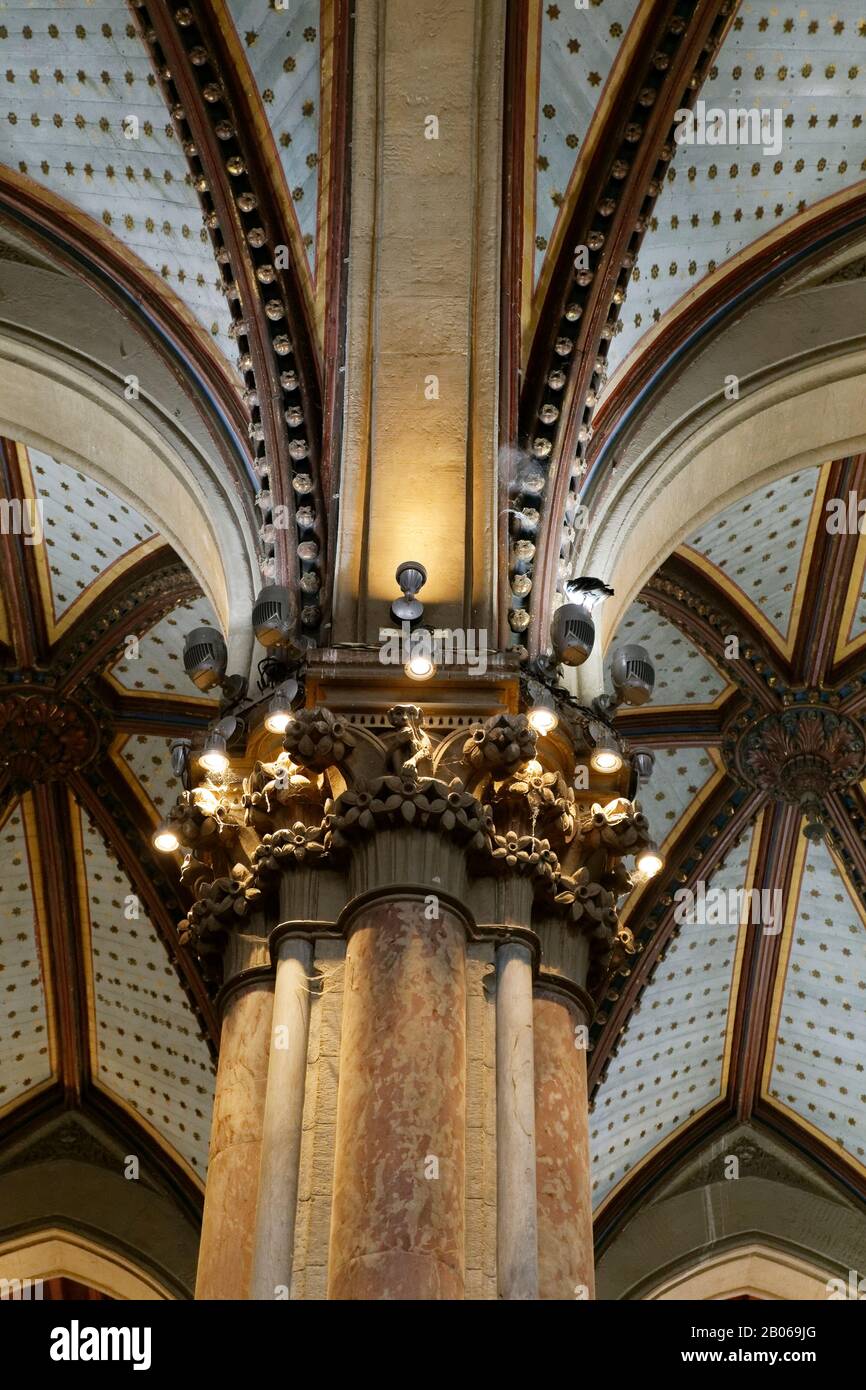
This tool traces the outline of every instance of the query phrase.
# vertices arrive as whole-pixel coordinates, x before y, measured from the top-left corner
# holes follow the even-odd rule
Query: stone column
[[[465,924],[456,910],[437,899],[435,916],[428,915],[429,900],[421,892],[395,891],[363,902],[349,919],[329,1269],[329,1299],[461,1299],[464,1294],[464,1249],[466,1008]]]
[[[530,946],[520,941],[504,941],[496,950],[496,1080],[497,1114],[497,1258],[499,1298],[509,1300],[532,1300],[538,1298],[538,1236],[536,1206],[536,1143],[533,1044],[533,964]]]
[[[312,944],[307,940],[286,936],[278,943],[271,1036],[271,1048],[264,1113],[250,1298],[269,1301],[291,1287],[310,1010],[310,978],[312,970]]]
[[[267,961],[267,942],[257,937],[238,938],[227,953],[220,1050],[212,1124],[207,1181],[196,1287],[196,1300],[235,1300],[248,1298],[253,1249],[258,1178],[273,1006],[273,975]]]
[[[576,999],[554,985],[537,985],[534,1003],[534,1045],[538,1212],[539,1291],[540,1299],[569,1300],[594,1297],[594,1267],[585,1035],[586,1016]]]

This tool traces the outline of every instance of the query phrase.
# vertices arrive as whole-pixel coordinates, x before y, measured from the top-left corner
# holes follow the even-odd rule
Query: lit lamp
[[[218,811],[220,803],[216,795],[208,787],[200,786],[193,789],[192,794],[195,806],[205,815],[213,815]]]
[[[596,771],[608,774],[617,772],[622,768],[623,760],[619,746],[614,736],[610,734],[604,734],[596,740],[595,746],[590,758],[591,764]]]
[[[556,728],[559,722],[554,699],[550,692],[542,691],[536,699],[528,714],[528,721],[533,730],[541,737],[548,735]]]
[[[432,640],[430,632],[425,629],[419,629],[410,635],[409,656],[404,666],[405,674],[411,679],[418,681],[427,680],[435,674],[436,667],[432,654]]]
[[[152,843],[157,850],[162,853],[174,853],[179,847],[179,841],[177,835],[170,826],[163,824],[154,832],[152,839]]]
[[[640,853],[636,860],[636,868],[647,879],[656,876],[664,866],[664,860],[655,843],[651,841]]]
[[[297,681],[286,681],[279,685],[269,703],[264,723],[269,732],[283,736],[294,717],[292,709],[292,702],[298,690]]]
[[[199,762],[208,772],[220,775],[224,774],[229,766],[226,739],[221,733],[214,731],[207,735],[202,753],[199,758]]]

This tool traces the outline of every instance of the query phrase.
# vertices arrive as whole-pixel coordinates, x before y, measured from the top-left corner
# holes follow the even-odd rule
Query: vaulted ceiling
[[[866,1001],[866,823],[862,732],[850,779],[827,788],[821,810],[824,838],[807,839],[802,806],[772,779],[791,752],[820,752],[820,742],[799,748],[792,723],[790,745],[771,743],[768,759],[749,764],[743,743],[768,715],[858,720],[864,701],[863,625],[864,547],[856,528],[839,534],[827,517],[866,485],[866,465],[859,455],[790,475],[717,513],[664,562],[624,618],[614,641],[641,641],[657,661],[660,678],[652,703],[620,714],[620,726],[635,746],[655,752],[655,768],[640,797],[663,848],[665,869],[629,897],[623,916],[643,946],[629,974],[616,982],[604,1006],[592,1055],[594,1196],[600,1232],[609,1234],[639,1198],[735,1120],[758,1123],[807,1153],[850,1191],[866,1198],[866,1066],[861,1055]],[[691,921],[678,906],[682,889],[707,895],[705,921]],[[767,893],[760,922],[736,894],[755,889]]]
[[[198,696],[181,671],[182,639],[191,627],[217,621],[195,581],[162,538],[131,505],[85,474],[10,439],[0,443],[0,501],[5,519],[0,544],[3,602],[0,656],[0,814],[4,847],[0,902],[0,1110],[5,1135],[70,1109],[125,1137],[129,1153],[149,1154],[188,1200],[200,1190],[207,1159],[216,1029],[212,1005],[177,940],[178,885],[173,867],[150,851],[148,839],[179,792],[167,755],[171,736],[187,736],[206,723],[214,705]]]
[[[319,631],[326,585],[329,442],[339,435],[338,380],[324,370],[338,350],[344,253],[349,16],[344,0],[307,0],[289,7],[262,0],[207,0],[188,6],[109,0],[65,5],[9,0],[0,19],[0,218],[19,229],[68,269],[122,306],[184,382],[199,412],[215,414],[255,481],[259,561],[265,579],[279,570],[299,600],[306,637]],[[280,508],[288,510],[295,526],[274,523]]]
[[[530,511],[534,521],[522,534],[532,553],[517,553],[511,527],[510,586],[504,593],[512,646],[542,651],[559,584],[569,573],[581,537],[574,527],[577,507],[592,508],[609,487],[616,455],[606,448],[613,430],[688,366],[684,354],[746,300],[761,294],[798,258],[826,256],[863,220],[864,163],[857,136],[866,113],[866,79],[859,49],[866,43],[866,23],[857,8],[827,0],[742,5],[733,0],[680,4],[595,0],[587,6],[532,4],[526,34],[516,23],[510,37],[516,76],[508,92],[513,188],[523,195],[509,212],[504,272],[518,290],[519,316],[505,320],[514,362],[523,364],[518,400],[503,426],[533,459],[530,490],[512,452],[503,456],[504,480],[517,510]],[[711,111],[766,111],[773,139],[678,144],[678,113],[700,101]]]
[[[578,547],[577,507],[592,509],[617,482],[611,431],[669,385],[718,326],[800,260],[831,255],[865,216],[862,140],[866,21],[849,0],[693,0],[516,0],[507,7],[501,260],[485,270],[501,285],[501,645],[543,651],[552,607]],[[593,1050],[595,1191],[601,1229],[608,1229],[657,1178],[732,1117],[758,1120],[805,1149],[837,1180],[866,1195],[861,1062],[866,800],[857,782],[826,798],[824,841],[804,840],[798,812],[736,774],[736,743],[759,717],[807,704],[858,719],[866,690],[866,538],[828,536],[821,522],[826,499],[866,487],[866,466],[857,455],[807,465],[711,514],[659,568],[624,617],[617,637],[647,645],[660,671],[654,704],[621,717],[626,735],[658,756],[643,798],[667,858],[663,875],[634,894],[624,915],[645,948],[606,1001]],[[352,63],[350,6],[343,0],[44,3],[6,0],[0,21],[0,219],[39,249],[40,265],[82,278],[137,326],[193,401],[230,440],[229,488],[243,495],[262,577],[286,576],[311,643],[327,631],[340,474]],[[94,475],[10,438],[2,442],[2,501],[42,502],[46,545],[0,535],[0,717],[20,760],[0,777],[3,859],[0,886],[0,1114],[10,1133],[70,1105],[147,1149],[188,1195],[201,1186],[212,1080],[213,1008],[173,934],[183,901],[170,864],[151,855],[148,836],[174,795],[167,740],[202,727],[213,713],[182,675],[182,633],[217,617],[155,524]],[[724,889],[780,887],[785,905],[784,930],[773,936],[745,923],[676,928],[672,893],[694,883]],[[780,110],[782,150],[675,145],[674,113],[700,97],[710,106]],[[19,749],[25,725],[45,732],[36,752],[69,766],[68,789],[33,775],[33,749]],[[588,269],[576,270],[575,247],[587,247]],[[22,724],[21,700],[38,701]]]

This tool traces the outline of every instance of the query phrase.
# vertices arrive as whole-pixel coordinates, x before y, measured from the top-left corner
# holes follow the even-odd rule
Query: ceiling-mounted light
[[[613,655],[610,668],[611,676],[618,702],[638,706],[647,702],[652,696],[655,679],[655,667],[649,654],[645,648],[636,644],[628,644],[618,649]]]
[[[419,629],[410,635],[409,644],[409,654],[404,666],[405,674],[411,679],[418,681],[430,679],[436,673],[436,666],[433,659],[432,644],[432,637],[428,629]]]
[[[650,841],[637,857],[636,862],[636,868],[644,877],[648,879],[656,876],[664,866],[664,860],[655,843]]]
[[[606,733],[598,737],[590,758],[591,764],[596,771],[607,774],[618,772],[622,768],[623,762],[622,752],[616,739],[612,734]]]
[[[298,692],[298,684],[296,680],[288,680],[283,682],[278,686],[269,702],[264,722],[269,732],[280,735],[284,734],[289,724],[294,717],[292,707],[293,702]]]
[[[175,832],[170,826],[163,824],[154,833],[152,839],[152,843],[157,850],[162,853],[172,853],[178,850],[179,846],[179,841]]]
[[[398,566],[395,577],[402,595],[391,604],[391,618],[401,624],[405,622],[415,623],[423,616],[424,605],[417,597],[417,592],[426,584],[427,574],[425,567],[417,562],[405,562]]]
[[[210,773],[221,775],[225,773],[229,766],[229,759],[227,753],[227,743],[224,735],[216,731],[213,731],[207,735],[202,752],[197,761]]]
[[[588,576],[566,580],[562,587],[567,601],[555,612],[551,625],[551,642],[557,661],[570,666],[581,666],[592,652],[595,640],[594,609],[612,595],[613,591],[604,581]]]
[[[261,589],[252,609],[252,624],[256,638],[264,648],[287,643],[291,636],[295,626],[296,608],[292,595],[285,586],[270,583]]]
[[[184,640],[183,659],[185,671],[199,690],[206,691],[221,683],[225,675],[228,657],[226,644],[221,633],[212,627],[204,626],[188,632]]]
[[[640,784],[648,781],[652,775],[655,763],[655,754],[650,750],[639,750],[634,753],[633,758],[634,769]]]
[[[537,697],[528,713],[528,721],[533,730],[541,737],[548,735],[557,727],[559,720],[553,695],[547,691],[541,691]]]

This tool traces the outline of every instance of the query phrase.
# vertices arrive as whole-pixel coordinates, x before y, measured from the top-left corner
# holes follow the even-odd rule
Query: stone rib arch
[[[117,391],[87,375],[83,370],[9,335],[0,336],[0,433],[50,454],[63,464],[82,469],[140,510],[165,536],[201,584],[225,628],[231,662],[246,669],[250,658],[248,622],[256,581],[252,540],[234,501],[222,486],[215,498],[211,464],[179,429],[171,442]]]
[[[616,590],[615,598],[606,604],[602,616],[602,641],[580,674],[582,683],[600,681],[603,652],[627,608],[660,564],[696,527],[749,492],[798,469],[862,451],[866,440],[866,403],[863,390],[866,371],[866,349],[859,345],[839,358],[811,362],[757,388],[736,403],[720,402],[710,417],[691,429],[684,423],[675,442],[661,440],[648,447],[622,487],[610,493],[592,529],[592,539],[581,558],[579,572],[603,574]]]

